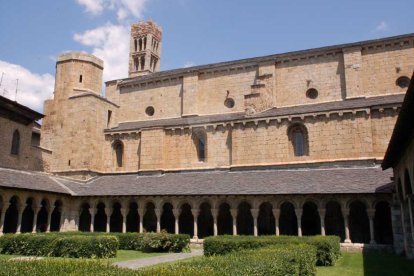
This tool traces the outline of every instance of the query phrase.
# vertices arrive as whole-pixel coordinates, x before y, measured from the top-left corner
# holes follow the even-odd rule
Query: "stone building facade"
[[[409,77],[414,69],[414,35],[408,35],[192,67],[160,72],[162,31],[154,22],[142,22],[131,26],[129,69],[129,78],[106,82],[104,95],[101,88],[103,63],[99,58],[83,53],[69,53],[59,56],[56,65],[56,78],[54,98],[45,102],[41,141],[41,147],[52,152],[44,160],[48,174],[0,169],[0,176],[13,175],[14,181],[0,181],[2,219],[10,221],[5,232],[20,232],[25,210],[43,210],[43,229],[98,231],[158,231],[165,229],[170,232],[188,233],[197,238],[220,234],[285,234],[296,235],[333,234],[341,236],[344,242],[389,244],[395,240],[391,227],[391,211],[393,206],[391,173],[379,168],[401,106]],[[35,212],[27,211],[30,223]],[[18,218],[10,223],[11,212]]]

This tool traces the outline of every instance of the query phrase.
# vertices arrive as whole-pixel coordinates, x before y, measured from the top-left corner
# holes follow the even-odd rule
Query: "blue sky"
[[[52,96],[55,68],[55,57],[60,53],[73,50],[92,53],[105,60],[104,80],[127,77],[127,67],[129,24],[141,20],[152,19],[163,27],[163,43],[161,63],[162,70],[244,58],[337,44],[390,36],[414,32],[414,18],[409,12],[414,6],[412,1],[404,0],[315,1],[227,0],[86,0],[40,0],[34,1],[15,0],[2,2],[2,12],[0,19],[0,74],[5,73],[0,89],[0,93],[14,99],[17,77],[19,81],[17,100],[41,112],[43,99]]]

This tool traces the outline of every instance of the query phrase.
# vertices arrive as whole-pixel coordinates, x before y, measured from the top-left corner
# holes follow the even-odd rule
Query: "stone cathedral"
[[[0,162],[0,232],[71,231],[136,232],[165,230],[172,233],[189,233],[195,240],[214,235],[339,235],[344,244],[393,244],[397,251],[403,249],[401,219],[392,193],[394,185],[391,171],[383,171],[380,166],[414,68],[414,34],[251,58],[165,71],[160,71],[162,43],[162,30],[153,21],[134,23],[131,28],[128,78],[107,81],[102,89],[103,61],[92,55],[74,52],[60,55],[56,63],[56,79],[53,99],[45,101],[43,115],[5,98],[1,98],[0,127],[2,140]],[[43,117],[40,140],[34,143],[36,120]]]

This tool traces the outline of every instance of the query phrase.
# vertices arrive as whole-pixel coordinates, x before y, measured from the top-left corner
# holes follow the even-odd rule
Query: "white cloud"
[[[77,3],[85,7],[86,11],[92,14],[97,15],[102,13],[104,9],[104,0],[76,0]]]
[[[76,0],[78,4],[79,4],[85,7],[86,11],[94,15],[98,15],[107,10],[115,10],[118,18],[118,20],[123,20],[129,17],[129,16],[133,16],[137,18],[140,18],[145,7],[147,0]]]
[[[191,62],[186,62],[183,67],[186,68],[195,66],[195,63],[190,61]]]
[[[374,28],[373,32],[384,32],[389,30],[390,28],[388,23],[384,21],[382,21]]]
[[[129,41],[129,26],[119,25],[115,25],[111,23],[107,23],[106,25],[80,33],[74,34],[74,40],[86,46],[92,47],[92,54],[104,60],[104,72],[103,77],[104,81],[127,77],[128,71]]]
[[[33,73],[29,70],[19,65],[13,64],[0,60],[0,77],[3,72],[4,74],[2,83],[0,89],[0,94],[10,99],[15,100],[16,83],[16,79],[19,79],[18,86],[17,97],[16,99],[18,103],[25,105],[37,111],[42,112],[44,100],[51,98],[54,88],[54,77],[50,74],[39,74]]]

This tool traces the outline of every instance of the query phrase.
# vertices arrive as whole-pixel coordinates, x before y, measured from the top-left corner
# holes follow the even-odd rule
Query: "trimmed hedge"
[[[192,268],[195,272],[194,275],[198,275],[198,271],[202,272],[211,271],[211,275],[296,275],[315,275],[316,271],[316,250],[314,246],[303,244],[295,245],[278,245],[252,250],[245,250],[238,252],[234,252],[224,256],[214,256],[206,257],[189,262],[154,268],[145,269],[143,272],[150,275],[169,275],[168,271],[176,273]]]
[[[53,234],[10,234],[0,237],[0,253],[5,254],[10,254],[32,256],[72,257],[73,258],[106,258],[115,257],[119,246],[119,240],[114,236],[107,235],[103,236],[66,235]]]
[[[119,241],[119,249],[124,250],[131,250],[149,252],[179,252],[188,251],[190,242],[190,236],[186,234],[170,234],[165,231],[161,231],[160,233],[122,233],[82,232],[66,232],[54,233],[54,235],[65,236],[81,235],[82,236],[108,236],[108,235],[117,237]],[[52,235],[51,233],[46,235]]]
[[[327,266],[334,265],[340,254],[340,239],[336,236],[308,236],[304,237],[286,236],[264,236],[260,237],[246,236],[230,236],[227,235],[223,236],[209,237],[204,240],[204,256],[223,255],[235,251],[239,251],[249,249],[255,249],[271,245],[290,244],[308,244],[314,246],[316,249],[316,265]]]

